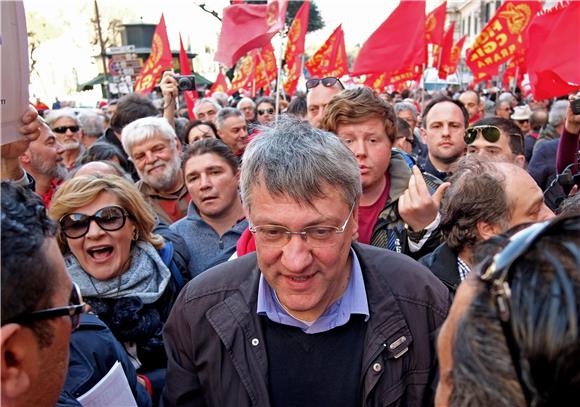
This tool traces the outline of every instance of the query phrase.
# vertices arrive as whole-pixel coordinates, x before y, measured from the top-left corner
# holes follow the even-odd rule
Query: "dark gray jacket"
[[[182,291],[165,326],[164,337],[168,358],[168,367],[163,400],[165,406],[269,406],[267,356],[262,328],[257,313],[257,292],[260,273],[257,267],[256,254],[252,253],[209,270],[192,280]],[[432,402],[436,371],[434,344],[434,333],[446,317],[450,303],[448,291],[430,271],[408,257],[386,250],[365,245],[353,244],[363,271],[371,317],[367,323],[361,373],[361,406],[425,406]]]

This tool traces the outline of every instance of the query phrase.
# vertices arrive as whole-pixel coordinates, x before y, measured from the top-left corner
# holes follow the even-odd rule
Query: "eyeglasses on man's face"
[[[327,77],[323,78],[312,78],[307,80],[306,82],[306,86],[307,90],[313,89],[314,88],[321,84],[325,87],[332,87],[337,84],[339,85],[340,89],[344,89],[343,85],[338,78],[334,77]]]
[[[56,133],[63,134],[67,132],[67,130],[69,130],[73,133],[75,133],[79,131],[80,129],[80,127],[75,125],[71,126],[61,126],[53,128],[52,131]]]
[[[117,206],[108,206],[99,210],[93,215],[88,215],[80,213],[73,213],[65,214],[59,221],[60,229],[67,238],[76,239],[83,237],[88,233],[90,227],[90,223],[94,220],[100,228],[106,231],[115,231],[120,229],[124,226],[129,215],[124,208]]]
[[[286,245],[290,240],[293,235],[297,235],[304,239],[308,245],[314,248],[327,247],[335,244],[339,235],[343,233],[351,217],[355,204],[353,204],[345,221],[341,227],[319,225],[306,227],[300,231],[292,231],[283,226],[277,225],[264,225],[250,226],[249,229],[252,234],[254,234],[258,243],[268,247],[280,248]]]
[[[80,324],[80,315],[83,311],[86,305],[83,301],[80,289],[77,284],[73,283],[68,306],[58,307],[39,310],[19,315],[4,322],[3,325],[11,323],[14,323],[22,325],[27,325],[37,321],[56,318],[68,315],[71,321],[72,330],[77,329]]]

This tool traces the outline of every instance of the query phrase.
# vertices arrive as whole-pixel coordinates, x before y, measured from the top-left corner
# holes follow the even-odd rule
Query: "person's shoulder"
[[[237,290],[254,274],[258,274],[256,254],[257,253],[253,252],[239,258],[222,263],[211,268],[201,273],[188,283],[183,290],[184,301],[187,302],[209,296],[218,295]]]
[[[448,304],[449,292],[442,282],[426,267],[422,264],[408,256],[385,249],[364,245],[356,244],[355,249],[370,278],[374,280],[373,289],[392,293],[396,298],[408,301],[425,302],[440,307],[442,312],[446,312]]]

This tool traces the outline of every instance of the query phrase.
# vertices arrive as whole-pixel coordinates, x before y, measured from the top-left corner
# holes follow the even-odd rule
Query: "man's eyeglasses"
[[[75,125],[71,126],[61,126],[53,128],[52,131],[57,133],[62,134],[66,133],[67,130],[69,130],[73,133],[75,133],[79,131],[80,129],[80,127]]]
[[[271,115],[274,114],[274,110],[273,108],[269,108],[267,109],[263,109],[265,110],[259,109],[257,110],[258,114],[258,115],[262,116],[262,115],[266,114],[266,113]]]
[[[482,125],[468,128],[465,132],[464,140],[467,145],[472,144],[476,140],[479,135],[489,142],[494,143],[498,141],[501,135],[501,131],[498,127],[489,125]]]
[[[100,228],[106,231],[115,231],[120,229],[125,225],[126,219],[130,216],[124,208],[117,206],[108,206],[99,210],[92,216],[80,213],[70,213],[63,216],[59,221],[60,228],[64,235],[71,239],[77,239],[86,235],[89,230],[91,221],[95,221]]]
[[[341,227],[327,226],[310,226],[298,231],[294,232],[283,226],[277,225],[271,225],[249,226],[250,232],[256,236],[256,241],[265,246],[277,248],[285,246],[290,240],[292,235],[298,235],[304,239],[309,246],[316,248],[331,246],[336,243],[336,239],[338,235],[343,233],[351,217],[355,205],[353,205],[350,210],[347,218]]]
[[[80,289],[77,284],[73,283],[72,286],[71,294],[68,306],[45,309],[19,315],[4,322],[3,325],[11,323],[26,325],[37,321],[55,318],[65,316],[69,316],[71,321],[72,329],[73,330],[77,329],[80,323],[80,315],[83,311],[86,305],[83,301]]]
[[[314,88],[321,84],[325,87],[332,87],[337,84],[338,84],[341,89],[345,89],[343,85],[338,78],[334,77],[326,77],[324,78],[312,78],[307,80],[306,82],[306,86],[307,90]]]

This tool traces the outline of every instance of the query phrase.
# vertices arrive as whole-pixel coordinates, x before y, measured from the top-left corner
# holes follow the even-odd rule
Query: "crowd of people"
[[[580,119],[570,105],[580,94],[546,102],[506,91],[375,92],[363,85],[346,89],[338,77],[308,78],[305,93],[287,99],[211,96],[198,98],[190,118],[172,72],[162,76],[160,104],[138,93],[126,95],[99,112],[77,113],[68,107],[38,113],[32,107],[22,116],[21,141],[2,146],[2,406],[80,406],[79,397],[91,389],[119,360],[137,406],[574,406],[580,399],[580,205],[578,168]]]

